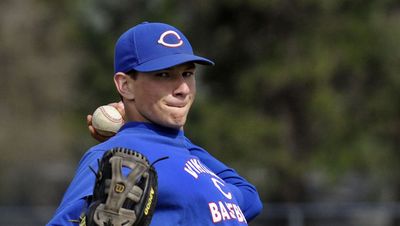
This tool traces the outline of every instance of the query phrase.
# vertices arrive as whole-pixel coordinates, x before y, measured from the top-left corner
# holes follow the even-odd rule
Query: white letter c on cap
[[[177,32],[171,30],[167,30],[169,31],[164,32],[160,37],[158,41],[158,43],[167,47],[171,47],[173,48],[181,46],[183,44],[183,40],[182,40]],[[179,41],[178,43],[166,43],[164,40],[164,38],[168,35],[172,35],[176,37]]]

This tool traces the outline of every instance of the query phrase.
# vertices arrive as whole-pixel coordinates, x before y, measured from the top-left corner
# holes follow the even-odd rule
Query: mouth
[[[180,108],[185,108],[188,104],[187,102],[177,101],[170,101],[172,102],[167,102],[166,105],[167,107]]]
[[[182,108],[186,107],[187,104],[185,103],[179,103],[181,104],[176,103],[172,104],[170,103],[165,105],[168,107],[175,108]]]

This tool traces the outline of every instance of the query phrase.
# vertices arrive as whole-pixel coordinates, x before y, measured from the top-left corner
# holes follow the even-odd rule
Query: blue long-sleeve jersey
[[[140,152],[146,156],[151,163],[163,157],[170,157],[154,165],[158,175],[158,198],[156,208],[150,226],[172,226],[183,225],[192,226],[223,225],[245,225],[261,211],[262,205],[255,187],[248,182],[234,171],[213,157],[203,149],[193,144],[189,139],[185,137],[183,131],[166,128],[148,123],[129,122],[125,124],[116,135],[107,141],[91,148],[85,154],[80,162],[74,178],[66,192],[58,209],[48,225],[78,225],[70,221],[78,219],[87,204],[85,198],[92,195],[95,181],[95,176],[90,167],[97,170],[97,160],[101,158],[106,151],[115,147],[125,147]]]

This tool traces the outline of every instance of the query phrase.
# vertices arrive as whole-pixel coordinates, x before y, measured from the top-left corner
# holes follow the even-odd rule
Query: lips
[[[184,98],[167,98],[163,100],[163,102],[167,107],[176,108],[190,108],[192,102],[193,102],[191,97],[187,96]]]
[[[168,103],[166,104],[168,107],[183,108],[188,104],[186,103]]]

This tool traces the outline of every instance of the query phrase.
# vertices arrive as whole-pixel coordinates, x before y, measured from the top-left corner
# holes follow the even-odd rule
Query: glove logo
[[[115,192],[120,193],[124,192],[125,188],[125,185],[121,183],[117,183],[114,188]]]
[[[154,195],[155,192],[153,188],[151,187],[149,195],[148,201],[146,205],[144,210],[144,214],[147,215],[149,214],[149,210],[150,210]]]
[[[158,43],[164,46],[174,48],[181,46],[183,43],[183,41],[177,32],[171,30],[167,30],[169,31],[164,32],[160,37],[158,41]],[[165,38],[168,36],[175,36],[177,42],[175,43],[169,43],[165,41]]]

